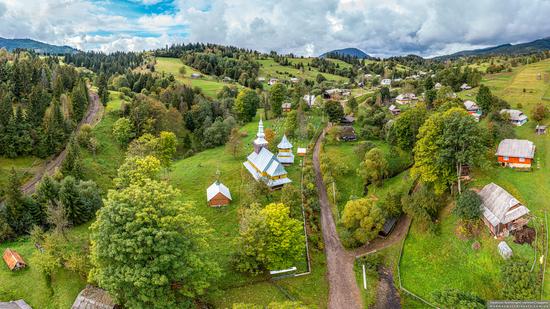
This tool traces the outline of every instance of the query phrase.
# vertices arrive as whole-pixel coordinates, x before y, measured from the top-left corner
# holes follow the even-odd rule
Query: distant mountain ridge
[[[368,59],[372,57],[370,56],[361,50],[357,48],[346,48],[344,49],[339,49],[330,51],[325,53],[320,56],[322,58],[326,57],[331,54],[337,54],[341,56],[347,56],[356,57],[362,59]]]
[[[64,46],[54,45],[30,39],[8,39],[0,37],[0,48],[5,48],[9,51],[13,51],[15,49],[26,49],[33,50],[38,53],[47,54],[58,54],[75,53],[79,51],[72,47],[68,46]]]
[[[529,42],[517,44],[504,44],[492,47],[485,48],[472,50],[467,50],[458,52],[448,55],[436,57],[433,59],[449,59],[461,57],[472,56],[495,55],[512,55],[525,54],[543,51],[550,50],[550,37],[540,39]]]

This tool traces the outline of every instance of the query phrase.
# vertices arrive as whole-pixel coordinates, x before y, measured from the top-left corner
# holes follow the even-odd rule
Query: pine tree
[[[20,188],[21,184],[20,180],[14,168],[12,167],[5,196],[5,213],[8,223],[16,234],[23,234],[29,230],[33,223],[33,219],[28,207],[29,201],[24,197]]]
[[[71,137],[71,139],[67,147],[67,151],[66,156],[61,166],[61,172],[66,176],[72,176],[78,179],[82,179],[82,168],[80,160],[80,148],[75,138]]]
[[[98,80],[98,95],[103,105],[106,106],[107,103],[109,98],[108,83],[106,76],[103,73],[99,75]],[[142,76],[144,75],[140,75],[140,80],[139,78],[140,83],[142,80]],[[137,92],[141,92],[141,88],[140,91],[135,91]]]

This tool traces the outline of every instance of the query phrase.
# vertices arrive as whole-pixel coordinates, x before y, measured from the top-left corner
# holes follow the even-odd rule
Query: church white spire
[[[260,116],[260,120],[258,126],[258,130],[257,137],[260,138],[265,138],[265,136],[263,124],[262,118]]]

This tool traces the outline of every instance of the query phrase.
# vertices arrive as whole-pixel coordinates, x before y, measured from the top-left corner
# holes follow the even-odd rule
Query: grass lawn
[[[244,139],[244,151],[235,158],[226,152],[224,147],[219,147],[203,151],[191,157],[180,160],[174,163],[170,172],[166,177],[173,186],[181,191],[181,200],[193,203],[197,214],[207,219],[214,231],[214,238],[211,244],[223,273],[216,285],[221,291],[208,295],[208,300],[220,307],[229,307],[235,302],[255,303],[265,305],[272,301],[284,300],[284,294],[273,292],[278,290],[274,285],[264,282],[269,277],[263,276],[252,276],[235,272],[232,262],[232,258],[236,252],[235,243],[238,236],[238,214],[245,183],[251,181],[242,164],[252,149],[251,143],[255,137],[258,119],[240,129],[248,134]],[[320,295],[325,296],[327,288],[319,279],[311,280],[312,276],[319,277],[324,276],[324,257],[321,253],[315,256],[314,274],[300,278],[294,278],[277,281],[277,285],[281,286],[297,298],[311,304],[318,304]],[[220,208],[212,208],[206,205],[206,188],[216,180],[216,172],[219,168],[221,175],[220,179],[231,191],[233,200],[229,206]],[[300,169],[297,163],[286,168],[294,185],[299,187],[300,177]],[[280,134],[282,123],[280,119],[263,121],[265,128],[271,128]],[[257,201],[263,204],[280,201],[280,191],[275,191],[269,198],[259,196]],[[295,148],[300,145],[307,145],[308,141],[301,139],[290,139]],[[305,254],[304,260],[296,265],[301,273],[306,270]],[[313,117],[309,120],[319,123],[318,117]],[[323,302],[325,297],[320,297]]]
[[[496,249],[499,242],[490,236],[488,231],[484,229],[481,235],[471,240],[462,240],[455,235],[455,229],[457,225],[457,217],[450,214],[450,208],[446,208],[441,217],[440,231],[437,235],[421,231],[417,225],[412,226],[405,243],[401,265],[401,273],[403,285],[411,291],[429,300],[433,301],[431,293],[444,288],[455,288],[474,293],[485,299],[500,299],[501,282],[500,277],[500,268],[504,262]],[[534,251],[529,245],[517,245],[510,239],[506,239],[516,256],[521,256],[533,262]],[[480,250],[476,251],[471,248],[472,244],[476,239],[481,245]]]
[[[486,229],[477,239],[481,244],[481,249],[476,252],[471,249],[472,240],[464,241],[455,236],[454,231],[457,224],[457,218],[447,212],[441,216],[441,232],[437,235],[421,232],[414,224],[406,241],[402,263],[403,286],[429,300],[433,291],[446,287],[453,287],[473,292],[486,299],[496,299],[500,298],[499,271],[502,260],[496,249],[498,241],[490,237]],[[530,121],[525,125],[516,129],[517,138],[528,139],[534,142],[537,148],[534,169],[530,172],[518,172],[511,169],[501,168],[495,164],[484,170],[474,170],[472,174],[474,180],[470,185],[480,188],[492,181],[503,187],[527,206],[535,217],[532,221],[537,226],[541,225],[544,213],[548,209],[547,198],[550,194],[550,170],[547,165],[550,160],[550,140],[548,135],[538,136],[534,134],[535,121]],[[522,110],[529,116],[533,108],[550,86],[542,80],[537,80],[535,75],[550,68],[550,59],[540,62],[516,68],[513,72],[490,75],[484,78],[483,83],[490,87],[494,94],[506,100],[515,108],[518,104],[522,104]],[[529,246],[519,246],[508,238],[507,242],[512,248],[515,255],[521,256],[531,261],[535,258],[533,249]],[[550,281],[545,280],[543,299],[550,298]],[[550,272],[547,267],[546,276],[550,277]]]
[[[16,241],[0,244],[0,252],[3,252],[8,247],[17,251],[29,265],[27,268],[16,272],[11,272],[4,264],[0,269],[0,301],[7,301],[20,299],[24,299],[32,308],[45,308],[49,309],[66,308],[70,308],[78,293],[84,288],[86,284],[85,280],[76,273],[59,267],[52,275],[51,286],[47,281],[44,275],[36,268],[31,263],[31,255],[40,254],[28,238],[23,237]],[[89,223],[70,230],[68,234],[69,239],[75,243],[79,243],[86,237]]]
[[[338,212],[338,218],[340,217],[344,209],[346,202],[352,197],[362,197],[364,192],[363,180],[356,172],[360,165],[362,159],[358,157],[354,150],[357,145],[365,142],[361,141],[355,142],[337,142],[334,144],[326,144],[324,148],[325,154],[332,158],[345,158],[345,173],[335,179],[335,188],[337,192],[336,201]],[[392,153],[388,144],[382,141],[370,141],[383,151],[388,162],[390,170],[402,170],[407,166],[410,159],[410,155],[400,151],[396,154]],[[401,186],[402,180],[407,178],[408,172],[403,172],[390,179],[385,180],[383,184],[379,187],[370,184],[368,188],[369,195],[378,198],[382,197],[390,190],[396,189],[396,186]],[[332,184],[327,184],[327,189],[330,197],[333,202],[332,188]]]
[[[11,159],[11,158],[0,157],[0,187],[3,187],[7,185],[12,168],[14,168],[19,176],[23,182],[31,178],[42,166],[44,160],[36,157],[28,156],[30,157],[20,157]]]
[[[95,155],[86,150],[81,151],[84,175],[84,179],[94,180],[105,194],[108,189],[112,188],[112,180],[116,177],[117,169],[123,161],[125,156],[124,149],[121,149],[118,144],[114,139],[112,135],[112,128],[119,116],[115,113],[120,109],[122,102],[119,92],[110,91],[110,100],[107,105],[103,118],[93,129],[93,133],[100,145],[99,149]]]
[[[163,72],[174,75],[177,80],[185,84],[202,89],[203,93],[208,97],[215,98],[218,92],[222,90],[225,85],[238,85],[236,84],[228,84],[219,81],[214,77],[203,74],[189,66],[183,64],[180,59],[176,58],[158,57],[157,56],[155,68],[157,72]],[[202,77],[196,79],[190,77],[192,73],[200,73]],[[185,75],[180,75],[179,70],[182,66],[186,68]]]
[[[257,61],[261,64],[260,69],[259,76],[267,78],[289,79],[291,77],[297,77],[303,79],[315,80],[317,74],[321,73],[327,80],[338,81],[347,81],[348,78],[332,74],[319,72],[317,68],[307,66],[307,64],[311,63],[311,58],[304,58],[288,59],[292,63],[304,63],[304,73],[292,66],[283,66],[274,61],[272,58],[259,60]],[[338,59],[339,63],[344,63],[349,66],[350,65]],[[337,61],[332,59],[329,61]]]

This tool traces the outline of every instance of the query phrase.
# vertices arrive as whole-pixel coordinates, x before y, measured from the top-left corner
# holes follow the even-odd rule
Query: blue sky
[[[163,47],[167,44],[185,42],[208,42],[234,45],[266,52],[273,50],[283,53],[292,52],[299,55],[318,55],[329,50],[354,46],[376,56],[389,56],[415,53],[424,56],[433,56],[465,49],[485,47],[499,44],[523,42],[550,36],[550,1],[546,0],[383,0],[280,0],[276,1],[262,0],[43,0],[0,0],[0,36],[10,38],[32,38],[50,43],[74,46],[80,49],[110,52],[118,50],[143,50]]]

